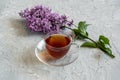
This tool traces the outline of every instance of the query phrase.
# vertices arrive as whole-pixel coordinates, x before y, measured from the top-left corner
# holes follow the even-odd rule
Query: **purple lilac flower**
[[[64,15],[60,15],[56,13],[51,12],[51,9],[48,8],[41,5],[37,6],[33,7],[35,8],[29,9],[25,9],[25,10],[20,12],[19,14],[23,19],[24,17],[27,22],[27,24],[28,28],[29,28],[33,31],[41,32],[46,33],[50,32],[51,31],[60,31],[60,29],[61,29],[65,26],[71,26],[73,23],[73,19],[72,21],[68,21],[66,16]]]

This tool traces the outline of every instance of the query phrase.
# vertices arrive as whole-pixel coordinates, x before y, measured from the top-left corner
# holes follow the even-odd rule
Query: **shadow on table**
[[[9,20],[12,28],[13,27],[15,30],[17,36],[26,36],[24,37],[28,36],[32,36],[37,35],[43,36],[44,34],[40,32],[36,32],[32,31],[31,30],[27,28],[26,21],[24,19],[20,19],[10,18],[10,20]]]
[[[28,28],[27,30],[26,26],[27,28],[25,20],[21,19],[10,18],[9,20],[10,24],[10,27],[14,28],[15,34],[16,36],[27,37],[32,36],[36,36],[36,35],[40,37],[43,37],[45,35],[39,32],[31,32]],[[17,65],[30,66],[34,66],[39,64],[40,65],[44,64],[40,62],[35,55],[34,51],[35,47],[34,44],[32,48],[31,45],[30,47],[25,49],[23,53],[21,53],[21,57],[20,55],[17,63],[20,63]],[[29,46],[29,45],[25,45],[28,46]]]
[[[30,47],[29,49],[26,49],[26,52],[25,50],[19,58],[21,62],[20,64],[26,66],[30,66],[43,65],[43,63],[39,61],[35,55],[34,51],[34,47]]]

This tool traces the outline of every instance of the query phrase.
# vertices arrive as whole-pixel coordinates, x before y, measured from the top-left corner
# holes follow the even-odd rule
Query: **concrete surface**
[[[0,80],[120,80],[120,49],[120,0],[9,0],[5,2],[7,3],[2,3],[2,1],[0,1],[0,32]],[[30,32],[29,31],[25,29],[25,23],[23,22],[18,14],[19,11],[24,9],[28,7],[32,7],[35,5],[39,5],[37,4],[41,4],[45,6],[49,6],[54,12],[57,12],[61,14],[65,14],[69,16],[70,18],[74,20],[75,24],[80,21],[84,20],[88,23],[93,24],[87,28],[90,35],[93,39],[97,40],[99,35],[102,34],[110,38],[113,52],[117,58],[113,59],[112,59],[108,57],[102,52],[96,49],[82,48],[80,48],[80,54],[79,59],[78,59],[73,63],[67,66],[61,67],[56,67],[44,65],[44,64],[39,62],[39,60],[35,57],[34,50],[34,49],[39,41],[43,38],[43,35],[38,33]],[[82,43],[80,40],[78,43]],[[3,4],[7,6],[2,6]]]

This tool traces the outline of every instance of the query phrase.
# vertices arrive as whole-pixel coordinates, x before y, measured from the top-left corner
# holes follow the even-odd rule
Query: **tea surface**
[[[46,43],[51,46],[53,47],[57,47],[57,48],[66,46],[67,45],[70,43],[70,39],[66,36],[61,34],[56,34],[52,35],[46,39]]]

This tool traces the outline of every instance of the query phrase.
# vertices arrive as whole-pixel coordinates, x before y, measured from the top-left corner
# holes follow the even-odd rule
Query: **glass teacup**
[[[48,34],[47,34],[44,39],[45,43],[45,46],[48,53],[49,54],[54,58],[57,59],[59,59],[66,55],[69,50],[72,43],[72,37],[70,35],[60,32],[52,32]]]
[[[48,65],[59,66],[64,66],[69,64],[73,62],[78,58],[79,54],[79,47],[72,38],[71,33],[63,32],[57,32],[53,31],[55,32],[51,32],[46,35],[43,40],[41,40],[38,44],[35,49],[35,54],[38,59],[42,62]]]

